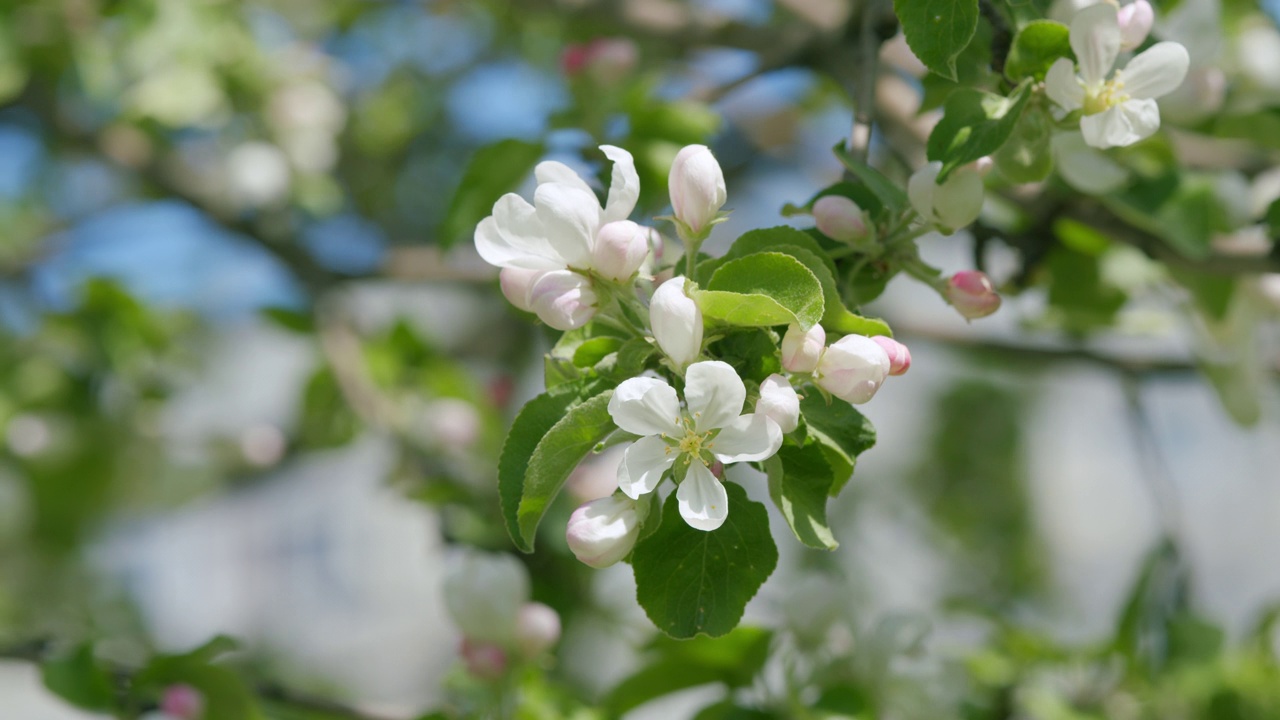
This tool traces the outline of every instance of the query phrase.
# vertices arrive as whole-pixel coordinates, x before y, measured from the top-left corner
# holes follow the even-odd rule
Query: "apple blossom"
[[[761,383],[760,395],[755,408],[756,413],[761,413],[777,424],[783,433],[790,433],[798,426],[800,410],[799,397],[788,380],[780,374],[772,374]]]
[[[895,376],[903,375],[908,371],[911,364],[911,356],[907,346],[891,338],[882,336],[870,338],[885,351],[890,360],[890,375]]]
[[[532,205],[515,193],[504,194],[494,205],[493,214],[483,219],[476,228],[474,239],[477,251],[486,262],[499,267],[549,271],[571,268],[584,271],[593,268],[593,251],[597,236],[602,227],[612,222],[626,219],[633,211],[639,195],[639,180],[631,154],[620,148],[603,144],[600,148],[613,165],[610,187],[605,205],[601,206],[594,192],[576,172],[561,162],[545,161],[535,166],[535,176],[538,182]]]
[[[856,244],[869,236],[866,217],[861,208],[852,199],[838,195],[827,195],[818,199],[813,205],[812,211],[818,230],[832,239]]]
[[[527,572],[522,564],[511,555],[468,550],[452,558],[446,569],[443,591],[446,608],[467,639],[477,643],[490,643],[505,647],[512,646],[517,638],[517,618],[520,607],[528,600],[530,590]]]
[[[669,192],[675,218],[693,235],[701,235],[716,218],[727,197],[726,185],[721,168],[709,149],[702,145],[689,145],[680,150],[672,164],[669,176]]]
[[[617,563],[629,554],[637,541],[642,519],[639,506],[633,498],[616,494],[585,503],[575,510],[567,523],[566,538],[570,549],[578,560],[593,568],[604,568]]]
[[[679,276],[663,282],[655,291],[650,302],[650,321],[655,340],[666,355],[679,366],[683,367],[696,359],[701,351],[703,336],[703,316],[698,304],[686,294],[686,278]]]
[[[168,687],[164,690],[159,706],[160,711],[166,715],[179,720],[198,720],[203,717],[205,708],[205,700],[203,694],[192,686],[184,684],[176,684]]]
[[[591,320],[596,311],[597,297],[591,285],[590,279],[578,273],[566,270],[543,272],[530,288],[528,300],[530,307],[544,323],[555,329],[565,331],[581,327]]]
[[[467,669],[468,673],[475,677],[485,680],[498,680],[505,675],[508,664],[507,652],[503,646],[494,643],[478,642],[470,638],[464,638],[459,649],[459,653]]]
[[[742,414],[747,392],[735,369],[721,361],[704,361],[689,366],[685,376],[685,408],[682,412],[676,390],[663,380],[649,377],[630,378],[617,387],[607,409],[620,429],[643,437],[628,446],[618,472],[619,488],[633,500],[656,489],[666,472],[678,464],[688,470],[676,493],[680,515],[695,529],[711,531],[721,526],[728,515],[728,494],[708,466],[716,460],[725,463],[765,460],[780,448],[783,436],[777,424],[761,413]]]
[[[1154,24],[1154,9],[1147,0],[1135,0],[1135,2],[1120,7],[1117,15],[1117,19],[1121,33],[1121,49],[1125,51],[1134,50],[1145,42]]]
[[[941,161],[932,161],[913,173],[908,182],[908,197],[913,207],[925,222],[950,232],[968,225],[977,219],[982,209],[984,194],[984,187],[981,170],[978,166],[972,164],[958,169],[940,185],[937,180],[942,168]]]
[[[1079,61],[1079,76],[1069,58],[1058,58],[1045,77],[1045,89],[1049,98],[1067,112],[1083,110],[1079,126],[1088,145],[1102,149],[1130,145],[1152,135],[1160,126],[1160,114],[1155,99],[1174,91],[1185,78],[1189,65],[1189,54],[1181,44],[1168,41],[1159,43],[1135,57],[1108,81],[1108,75],[1121,49],[1122,37],[1116,7],[1106,3],[1083,8],[1071,21],[1069,41]]]
[[[604,225],[599,231],[593,251],[593,267],[599,275],[611,280],[626,281],[634,275],[648,256],[650,251],[650,229],[628,220],[619,220]]]
[[[1058,173],[1068,185],[1080,192],[1092,195],[1103,195],[1117,190],[1129,180],[1129,172],[1105,154],[1087,144],[1080,132],[1076,131],[1056,132],[1051,139],[1051,150]]]
[[[835,342],[825,350],[814,377],[815,382],[822,388],[836,397],[854,404],[865,403],[873,397],[890,373],[891,367],[890,357],[882,347],[870,338],[859,335],[846,335]]]
[[[948,281],[946,292],[947,299],[960,314],[968,319],[976,319],[990,315],[997,311],[1001,304],[1001,299],[986,274],[979,271],[962,271],[954,274]]]
[[[554,609],[542,603],[530,602],[521,607],[517,616],[517,645],[525,658],[535,658],[550,650],[559,640],[561,633],[561,622],[559,616]]]
[[[781,345],[781,361],[783,368],[794,373],[810,373],[816,369],[825,347],[826,339],[825,331],[821,325],[816,324],[807,331],[801,329],[799,325],[791,324],[784,336]]]
[[[544,271],[510,267],[500,269],[499,276],[500,287],[504,296],[514,307],[527,312],[534,312],[531,303],[531,293],[533,285],[542,277]]]

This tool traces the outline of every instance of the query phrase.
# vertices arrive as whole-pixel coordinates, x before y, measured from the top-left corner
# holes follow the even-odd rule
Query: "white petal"
[[[640,193],[640,183],[632,155],[624,149],[609,145],[602,145],[600,149],[613,163],[611,181],[602,221],[604,223],[627,219],[634,209]]]
[[[1049,98],[1056,104],[1068,111],[1072,111],[1082,108],[1085,95],[1085,91],[1076,77],[1073,63],[1067,58],[1058,58],[1051,67],[1045,76],[1045,91]]]
[[[1101,195],[1109,193],[1120,188],[1128,180],[1128,172],[1104,154],[1088,146],[1080,132],[1063,132],[1054,134],[1051,142],[1057,169],[1064,180],[1075,189],[1086,194]]]
[[[671,467],[676,457],[677,453],[658,436],[649,436],[636,441],[625,450],[623,459],[618,468],[618,484],[623,493],[633,499],[637,499],[642,495],[652,492],[659,484],[665,471]]]
[[[981,175],[973,169],[962,168],[951,175],[946,182],[935,189],[933,199],[935,216],[943,227],[954,230],[964,227],[975,221],[981,213],[984,202],[984,183]]]
[[[535,195],[534,204],[549,244],[565,261],[568,266],[581,269],[589,268],[595,236],[600,226],[601,209],[593,193],[568,184],[556,183],[546,183],[538,186]]]
[[[1157,44],[1132,59],[1118,76],[1123,82],[1124,91],[1133,99],[1150,99],[1163,96],[1178,88],[1185,79],[1189,65],[1189,56],[1187,50],[1179,43],[1166,41]]]
[[[585,180],[574,170],[568,166],[558,161],[545,161],[540,163],[535,167],[534,174],[539,184],[550,183],[557,183],[567,185],[595,195]]]
[[[727,464],[738,462],[757,461],[767,459],[777,452],[782,442],[782,433],[779,426],[762,413],[754,413],[741,416],[725,427],[712,441],[708,447],[721,462]]]
[[[934,193],[937,188],[936,180],[943,164],[939,161],[935,161],[927,164],[919,169],[910,176],[907,188],[909,201],[914,209],[921,215],[925,222],[933,223],[934,219]]]
[[[690,466],[688,474],[677,490],[677,497],[680,514],[691,527],[705,531],[713,531],[720,527],[728,516],[728,499],[726,490],[705,465],[698,461],[693,461]]]
[[[1117,8],[1109,3],[1101,3],[1083,9],[1072,19],[1069,36],[1070,44],[1078,59],[1081,75],[1087,85],[1094,85],[1106,79],[1120,51],[1121,35],[1117,17]]]
[[[745,386],[734,369],[723,361],[705,361],[689,365],[686,374],[685,399],[690,413],[695,421],[695,428],[700,432],[724,427],[741,415],[746,396]]]
[[[760,396],[756,405],[756,413],[765,415],[776,423],[784,434],[797,429],[800,411],[799,397],[788,380],[780,374],[772,374],[760,386]]]
[[[680,435],[679,418],[679,401],[675,390],[663,380],[647,377],[638,377],[626,380],[618,386],[610,400],[608,410],[618,427],[627,432],[639,435]]]
[[[701,351],[704,330],[702,313],[696,302],[686,294],[686,277],[677,276],[661,284],[655,291],[650,302],[650,324],[656,341],[665,354],[678,365],[683,366],[695,360]]]
[[[517,194],[508,194],[501,197],[494,205],[493,214],[480,222],[475,231],[474,240],[477,251],[485,261],[495,266],[519,268],[534,270],[564,269],[564,263],[543,235],[542,225],[533,207]]]
[[[1101,113],[1081,118],[1081,130],[1086,142],[1093,147],[1103,149],[1130,145],[1148,137],[1159,129],[1160,119],[1158,105],[1154,99],[1126,101]]]

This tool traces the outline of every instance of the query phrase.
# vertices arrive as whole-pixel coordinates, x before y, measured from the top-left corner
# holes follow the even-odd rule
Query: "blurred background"
[[[251,686],[278,684],[388,718],[413,718],[466,685],[440,589],[445,560],[461,545],[511,550],[496,509],[496,457],[512,414],[541,388],[542,359],[554,335],[511,308],[471,246],[471,231],[502,191],[530,192],[535,162],[557,158],[592,178],[606,167],[598,143],[627,147],[641,169],[643,223],[665,212],[667,165],[682,144],[709,143],[728,173],[730,221],[718,227],[707,249],[717,254],[746,229],[812,221],[780,214],[841,177],[830,150],[851,128],[848,27],[861,9],[855,0],[182,0],[9,0],[0,7],[0,645],[0,717],[35,720],[99,717],[49,693],[33,660],[84,642],[115,663],[188,650],[221,633],[240,639],[239,672]],[[1009,294],[1000,314],[969,325],[929,289],[898,277],[865,312],[886,318],[914,354],[914,367],[864,407],[880,436],[831,512],[840,550],[829,555],[802,548],[774,517],[782,564],[748,610],[748,621],[776,626],[829,616],[877,658],[854,674],[910,707],[1012,686],[1034,718],[1129,717],[1114,703],[1101,715],[1059,713],[1129,682],[1091,650],[1103,646],[1147,652],[1141,623],[1155,622],[1212,668],[1188,694],[1276,697],[1274,665],[1221,659],[1259,637],[1280,595],[1280,425],[1276,391],[1278,275],[1235,278],[1229,306],[1206,316],[1162,265],[1126,244],[1027,247],[981,235],[927,238],[924,257],[948,273],[982,264]],[[563,544],[563,519],[577,502],[609,493],[617,455],[581,468],[528,565],[536,597],[560,611],[566,632],[547,677],[588,705],[636,668],[651,627],[635,604],[629,566],[595,572],[576,564]],[[1160,9],[1212,41],[1196,61],[1267,104],[1280,93],[1280,65],[1256,60],[1280,49],[1275,23],[1254,4],[1184,1]],[[919,66],[889,24],[875,93],[882,120],[871,153],[903,176],[923,159],[922,141],[947,89]],[[1254,171],[1275,149],[1243,168],[1213,167],[1220,196],[1265,209],[1280,188]],[[637,710],[630,717],[684,717],[718,691],[702,688]],[[753,498],[766,496],[763,478],[742,478]],[[1251,242],[1245,230],[1221,238],[1224,247]],[[1159,687],[1162,663],[1144,681]]]

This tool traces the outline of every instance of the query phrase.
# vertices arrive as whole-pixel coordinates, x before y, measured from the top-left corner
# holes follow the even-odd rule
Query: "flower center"
[[[1085,115],[1092,115],[1102,112],[1129,100],[1129,96],[1124,90],[1124,82],[1118,77],[1092,88],[1086,88],[1086,95],[1083,105],[1083,111]]]
[[[699,457],[705,447],[709,447],[709,443],[710,433],[702,434],[698,434],[691,429],[686,432],[684,437],[679,441],[678,446],[680,453],[687,454],[692,457]]]

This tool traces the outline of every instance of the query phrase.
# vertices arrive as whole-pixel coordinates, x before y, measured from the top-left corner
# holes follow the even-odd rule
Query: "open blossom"
[[[1160,114],[1155,99],[1173,91],[1183,82],[1190,64],[1186,48],[1175,42],[1161,42],[1135,57],[1121,70],[1107,78],[1121,50],[1123,39],[1116,6],[1104,3],[1084,8],[1071,21],[1069,38],[1071,46],[1079,61],[1079,76],[1069,58],[1058,58],[1045,76],[1045,90],[1050,99],[1066,111],[1082,110],[1081,130],[1087,144],[1101,149],[1130,145],[1151,136],[1160,127]]]
[[[981,212],[984,199],[983,169],[989,162],[980,167],[977,163],[957,169],[940,185],[937,180],[942,168],[941,161],[932,161],[913,173],[908,182],[908,197],[912,206],[925,222],[947,230],[954,230],[967,226],[976,220]]]
[[[703,336],[703,317],[699,305],[686,294],[686,278],[679,276],[663,282],[655,291],[650,302],[650,324],[656,341],[665,354],[681,368],[696,359],[701,351]]]
[[[854,404],[866,403],[873,397],[890,373],[892,367],[890,357],[883,348],[869,337],[858,335],[846,335],[835,342],[825,350],[814,376],[814,380],[818,385],[838,398]]]
[[[672,164],[669,175],[669,193],[676,219],[695,235],[702,233],[717,216],[727,197],[726,185],[721,167],[709,149],[702,145],[689,145],[680,150]]]
[[[633,500],[656,489],[666,472],[679,462],[689,470],[677,490],[679,512],[691,527],[709,532],[720,527],[728,515],[727,492],[708,466],[718,460],[724,464],[763,460],[775,454],[783,442],[779,426],[761,413],[742,414],[747,392],[736,371],[725,362],[709,361],[692,364],[686,372],[684,410],[675,389],[662,379],[647,377],[630,378],[618,386],[609,403],[609,413],[620,429],[643,437],[628,447],[618,471],[619,489]]]
[[[593,568],[605,568],[617,563],[630,553],[638,538],[641,520],[639,508],[634,498],[611,495],[585,503],[574,511],[566,525],[566,537],[570,549],[578,560]]]

